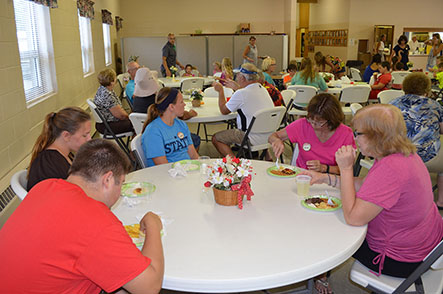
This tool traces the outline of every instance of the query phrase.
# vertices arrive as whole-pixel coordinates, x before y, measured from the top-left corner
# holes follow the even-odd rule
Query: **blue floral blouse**
[[[425,163],[437,155],[440,149],[440,126],[439,124],[443,122],[443,108],[439,103],[432,99],[411,94],[407,94],[392,101],[389,103],[399,108],[402,112],[406,123],[407,131],[407,135],[416,146],[418,155],[419,155]]]

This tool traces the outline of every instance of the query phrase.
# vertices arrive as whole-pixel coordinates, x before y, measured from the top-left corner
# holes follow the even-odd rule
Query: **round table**
[[[175,77],[175,79],[172,79],[172,77],[163,77],[158,79],[159,80],[163,83],[165,87],[176,88],[180,88],[181,84],[181,80],[182,81],[185,79],[189,79],[194,77]],[[214,79],[212,76],[207,76],[209,77],[204,77],[205,81],[204,80],[204,85],[207,86],[211,85],[215,80]]]
[[[222,121],[226,121],[231,119],[235,119],[237,116],[237,112],[232,112],[226,115],[221,114],[218,103],[218,98],[212,97],[207,98],[203,98],[204,104],[199,107],[192,107],[191,102],[186,102],[186,107],[184,108],[188,111],[192,109],[196,111],[198,115],[186,121],[188,123],[206,123]]]
[[[199,171],[188,173],[186,177],[172,178],[167,174],[171,164],[162,165],[133,172],[127,176],[126,181],[148,181],[157,187],[151,199],[131,208],[120,199],[112,209],[124,225],[137,223],[139,218],[149,211],[154,211],[169,222],[165,227],[166,233],[162,240],[165,254],[165,271],[163,288],[172,290],[214,293],[252,291],[277,287],[303,281],[334,268],[349,258],[359,247],[365,238],[366,226],[356,227],[346,225],[341,208],[334,212],[322,212],[312,211],[302,206],[300,202],[302,198],[296,195],[296,187],[294,178],[278,178],[268,175],[265,170],[274,163],[253,160],[254,174],[251,184],[255,194],[250,202],[245,201],[244,208],[220,206],[214,202],[212,190],[204,190],[203,185],[204,179]],[[339,190],[323,185],[313,185],[310,195],[324,194],[326,189],[331,196],[339,197]]]

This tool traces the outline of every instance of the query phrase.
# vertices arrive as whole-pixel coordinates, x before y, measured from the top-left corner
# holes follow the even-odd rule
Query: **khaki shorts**
[[[425,164],[428,169],[430,173],[436,173],[440,175],[441,176],[443,176],[443,144],[440,148],[439,153],[433,158],[425,163]]]
[[[241,144],[242,141],[245,134],[246,133],[241,130],[237,129],[230,129],[228,130],[217,132],[214,136],[216,140],[227,145],[236,144]]]

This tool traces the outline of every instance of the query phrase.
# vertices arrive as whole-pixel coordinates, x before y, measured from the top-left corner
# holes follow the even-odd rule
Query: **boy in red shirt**
[[[369,96],[369,100],[377,100],[377,97],[378,93],[384,90],[387,90],[390,83],[392,79],[392,77],[390,73],[390,66],[389,62],[385,61],[379,65],[379,69],[380,75],[376,79],[373,85],[371,85],[371,89],[372,89]]]

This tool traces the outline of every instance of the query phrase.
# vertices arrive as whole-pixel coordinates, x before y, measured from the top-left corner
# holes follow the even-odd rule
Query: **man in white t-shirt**
[[[413,36],[411,40],[410,40],[408,44],[410,48],[410,53],[413,54],[418,50],[419,46],[420,46],[416,36]]]
[[[274,107],[273,102],[267,90],[258,82],[259,78],[257,66],[249,63],[246,63],[241,66],[240,71],[236,76],[236,80],[241,88],[234,93],[227,103],[224,95],[223,86],[219,83],[214,83],[214,88],[219,94],[219,106],[221,114],[228,114],[235,111],[238,113],[237,120],[238,129],[231,129],[218,132],[212,137],[213,144],[222,156],[230,155],[234,156],[230,146],[232,144],[240,144],[249,125],[254,114],[260,110]],[[263,144],[267,142],[267,139],[270,134],[258,134],[250,133],[249,138],[252,145]]]

